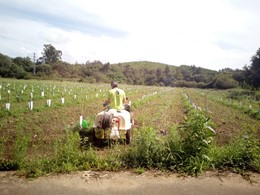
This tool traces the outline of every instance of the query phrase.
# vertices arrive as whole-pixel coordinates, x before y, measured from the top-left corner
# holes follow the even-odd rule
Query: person
[[[107,98],[106,102],[102,105],[107,106],[109,103],[110,105],[110,109],[122,110],[126,109],[125,108],[124,104],[126,103],[126,96],[125,91],[121,89],[118,87],[118,83],[116,81],[112,81],[111,84],[111,88],[113,89],[109,90],[108,96],[108,100]]]

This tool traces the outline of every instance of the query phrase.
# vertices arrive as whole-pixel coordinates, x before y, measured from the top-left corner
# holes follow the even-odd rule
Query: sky
[[[118,63],[136,61],[148,61],[164,63],[170,65],[193,65],[213,70],[220,70],[224,68],[241,69],[246,65],[250,65],[251,58],[260,47],[260,0],[43,0],[0,0],[0,53],[12,57],[33,57],[33,53],[36,53],[36,58],[42,57],[43,44],[50,44],[63,53],[62,60],[71,63],[85,63],[89,61],[99,60],[103,63]]]

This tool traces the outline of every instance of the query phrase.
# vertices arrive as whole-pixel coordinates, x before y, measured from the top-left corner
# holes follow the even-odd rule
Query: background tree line
[[[260,85],[260,47],[251,60],[251,66],[245,66],[242,70],[238,69],[234,70],[228,68],[217,71],[201,68],[194,65],[188,66],[187,65],[175,66],[159,63],[144,61],[113,64],[107,63],[104,64],[97,60],[92,62],[88,61],[84,64],[77,63],[73,64],[68,63],[61,60],[62,52],[50,44],[45,44],[42,55],[34,64],[29,57],[24,58],[22,57],[10,58],[10,57],[0,53],[0,76],[22,79],[40,78],[41,79],[71,79],[83,82],[91,82],[89,83],[103,82],[107,83],[112,80],[116,80],[122,83],[137,85],[154,85],[180,87],[212,88],[223,89],[233,88],[239,85],[244,88],[248,88],[259,89]],[[33,73],[35,67],[35,76]]]

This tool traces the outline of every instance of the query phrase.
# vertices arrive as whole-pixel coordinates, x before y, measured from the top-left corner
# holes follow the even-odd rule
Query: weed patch
[[[123,155],[123,159],[126,164],[127,167],[138,168],[138,167],[151,168],[158,168],[163,167],[164,162],[165,158],[165,152],[164,143],[162,139],[158,137],[157,138],[156,130],[148,127],[146,128],[139,129],[138,133],[135,134],[135,138],[131,146],[127,152]]]
[[[255,138],[254,134],[251,132],[245,135],[240,135],[236,138],[231,141],[229,145],[226,145],[219,148],[215,148],[214,153],[213,151],[214,159],[213,163],[217,169],[231,169],[232,171],[239,172],[243,171],[248,170],[259,172],[260,170],[260,145],[259,140]]]

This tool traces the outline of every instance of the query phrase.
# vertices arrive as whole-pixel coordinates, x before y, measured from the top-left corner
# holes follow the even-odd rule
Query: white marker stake
[[[47,99],[47,104],[50,108],[51,104],[51,99]]]
[[[42,97],[44,97],[44,91],[42,91],[41,94]]]
[[[30,111],[31,110],[33,109],[33,101],[28,101],[28,105]]]
[[[61,98],[61,103],[64,104],[65,100],[65,98]]]
[[[80,115],[80,128],[82,128],[83,117],[84,116]]]
[[[6,108],[9,112],[10,108],[10,103],[6,103]]]
[[[75,101],[77,96],[77,95],[75,93],[74,98]]]

